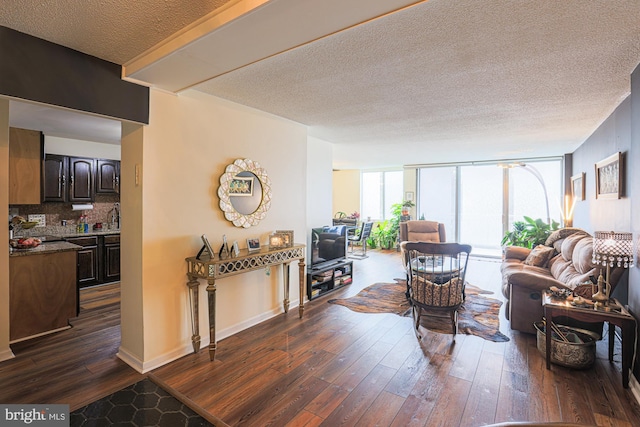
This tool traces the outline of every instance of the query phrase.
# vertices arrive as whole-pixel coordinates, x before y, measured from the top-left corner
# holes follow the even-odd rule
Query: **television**
[[[309,269],[313,270],[318,270],[332,265],[345,259],[347,252],[347,226],[343,225],[327,226],[312,229]]]

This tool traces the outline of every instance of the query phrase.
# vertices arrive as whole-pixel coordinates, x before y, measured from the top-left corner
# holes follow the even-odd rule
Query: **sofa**
[[[502,279],[502,292],[507,301],[505,315],[510,322],[511,329],[527,333],[535,334],[534,322],[540,321],[544,315],[541,302],[542,292],[552,286],[562,289],[570,289],[577,295],[590,299],[593,292],[592,282],[599,276],[602,267],[597,267],[592,263],[593,239],[591,235],[579,228],[565,228],[553,232],[544,244],[532,249],[522,247],[510,246],[504,248],[503,259],[501,267]],[[625,269],[613,267],[609,273],[612,293]],[[601,327],[591,328],[601,331]],[[583,324],[576,326],[589,327]]]

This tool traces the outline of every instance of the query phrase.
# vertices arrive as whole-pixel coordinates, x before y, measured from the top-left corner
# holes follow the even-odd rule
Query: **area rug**
[[[185,426],[207,426],[226,425],[208,414],[192,402],[188,405],[182,401],[188,400],[181,395],[175,396],[166,390],[167,386],[162,387],[150,379],[146,378],[140,381],[70,413],[70,426],[107,426],[114,425],[147,426],[164,426],[168,427]]]
[[[484,339],[495,342],[506,342],[510,339],[499,331],[499,310],[502,302],[496,299],[490,298],[483,295],[492,293],[467,283],[465,290],[466,298],[458,313],[458,333],[478,336]],[[392,313],[402,316],[411,316],[411,307],[406,295],[406,281],[402,279],[395,279],[396,283],[376,283],[367,287],[354,296],[346,299],[330,299],[329,303],[342,305],[356,312],[369,313]],[[432,331],[450,334],[452,330],[449,317],[435,317],[422,315],[421,325]]]

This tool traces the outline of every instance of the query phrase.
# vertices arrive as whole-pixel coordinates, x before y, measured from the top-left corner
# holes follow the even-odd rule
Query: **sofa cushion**
[[[572,261],[573,253],[575,247],[579,241],[587,235],[587,234],[583,232],[581,233],[575,233],[565,238],[562,244],[561,251],[560,251],[563,257],[566,261]]]
[[[532,250],[524,261],[524,264],[531,266],[541,267],[545,267],[553,255],[555,250],[553,247],[549,247],[542,245],[538,245]]]
[[[573,260],[573,264],[577,271],[582,274],[588,273],[593,271],[595,266],[592,261],[593,255],[593,238],[589,236],[586,236],[577,243],[574,249],[572,260]]]
[[[545,246],[553,246],[555,242],[559,240],[564,239],[569,236],[576,233],[580,233],[585,234],[584,230],[579,228],[567,227],[555,231],[551,233],[544,243]]]

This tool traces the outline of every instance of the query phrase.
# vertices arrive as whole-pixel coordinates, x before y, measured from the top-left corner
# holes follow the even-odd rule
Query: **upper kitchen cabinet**
[[[94,200],[94,180],[95,160],[90,158],[85,158],[69,157],[69,193],[68,202],[90,202]]]
[[[44,173],[42,194],[43,194],[43,202],[65,202],[67,199],[67,186],[68,164],[68,159],[66,156],[46,154],[43,169]]]
[[[116,160],[112,160],[98,159],[96,169],[96,193],[105,194],[115,194],[119,193],[120,173],[120,162]]]
[[[9,135],[9,204],[40,204],[41,196],[41,163],[43,156],[43,152],[44,142],[42,132],[16,128],[10,128]]]
[[[43,198],[43,202],[93,202],[95,197],[94,187],[95,165],[95,160],[90,158],[69,157],[58,155],[47,154],[44,161]]]

